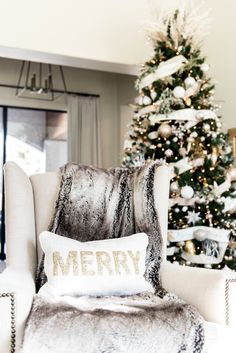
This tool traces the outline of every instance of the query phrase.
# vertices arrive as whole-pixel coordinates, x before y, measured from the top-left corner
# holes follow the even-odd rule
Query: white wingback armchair
[[[59,173],[49,173],[34,175],[29,178],[14,162],[8,162],[5,166],[6,234],[7,267],[0,277],[0,353],[18,353],[23,335],[25,323],[30,311],[35,290],[35,271],[41,252],[38,241],[38,235],[47,228],[54,211],[54,204],[59,189],[60,179]],[[188,303],[193,304],[207,321],[229,325],[236,325],[236,279],[225,271],[220,271],[179,266],[168,263],[164,261],[162,267],[162,283],[167,290],[176,294]],[[167,233],[167,220],[169,185],[169,168],[164,166],[158,169],[155,181],[155,202],[158,210],[163,237],[165,242]]]

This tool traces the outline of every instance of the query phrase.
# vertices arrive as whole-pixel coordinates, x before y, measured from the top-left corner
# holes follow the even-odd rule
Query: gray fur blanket
[[[62,170],[62,179],[54,217],[50,226],[49,230],[55,233],[82,241],[94,240],[126,236],[140,232],[146,233],[149,238],[146,260],[146,279],[151,282],[156,291],[156,294],[146,293],[124,297],[51,297],[36,295],[26,327],[22,353],[165,353],[202,353],[204,339],[203,320],[193,307],[184,303],[171,295],[161,288],[160,275],[162,241],[157,214],[154,205],[154,178],[158,163],[152,162],[142,167],[129,169],[125,168],[117,168],[105,170],[73,164],[66,165]],[[37,283],[39,288],[45,281],[42,261],[38,273]]]

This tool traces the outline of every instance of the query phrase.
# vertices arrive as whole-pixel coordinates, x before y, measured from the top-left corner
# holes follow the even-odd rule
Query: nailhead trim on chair
[[[16,334],[16,330],[15,315],[15,297],[14,293],[10,292],[6,292],[8,293],[0,293],[0,298],[5,297],[6,297],[10,298],[11,314],[11,340],[10,353],[15,353]]]
[[[236,283],[236,279],[228,279],[226,280],[225,291],[225,317],[226,325],[229,325],[229,320],[230,322],[229,317],[230,309],[229,296],[230,284],[232,283]]]

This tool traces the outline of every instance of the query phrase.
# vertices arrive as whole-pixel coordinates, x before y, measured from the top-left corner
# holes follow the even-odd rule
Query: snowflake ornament
[[[200,220],[201,220],[201,217],[199,216],[200,214],[200,212],[197,212],[197,213],[194,211],[189,211],[187,216],[186,216],[188,224],[191,224],[192,222],[193,225]]]

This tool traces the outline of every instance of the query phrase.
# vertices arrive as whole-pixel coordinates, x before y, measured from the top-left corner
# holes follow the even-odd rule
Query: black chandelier
[[[22,61],[18,81],[16,88],[16,96],[20,98],[32,99],[36,99],[49,101],[53,101],[63,94],[67,94],[67,89],[66,85],[65,78],[62,66],[58,65],[54,65],[41,63],[37,63],[29,61]],[[62,89],[55,89],[54,85],[56,81],[57,88],[59,85]]]

